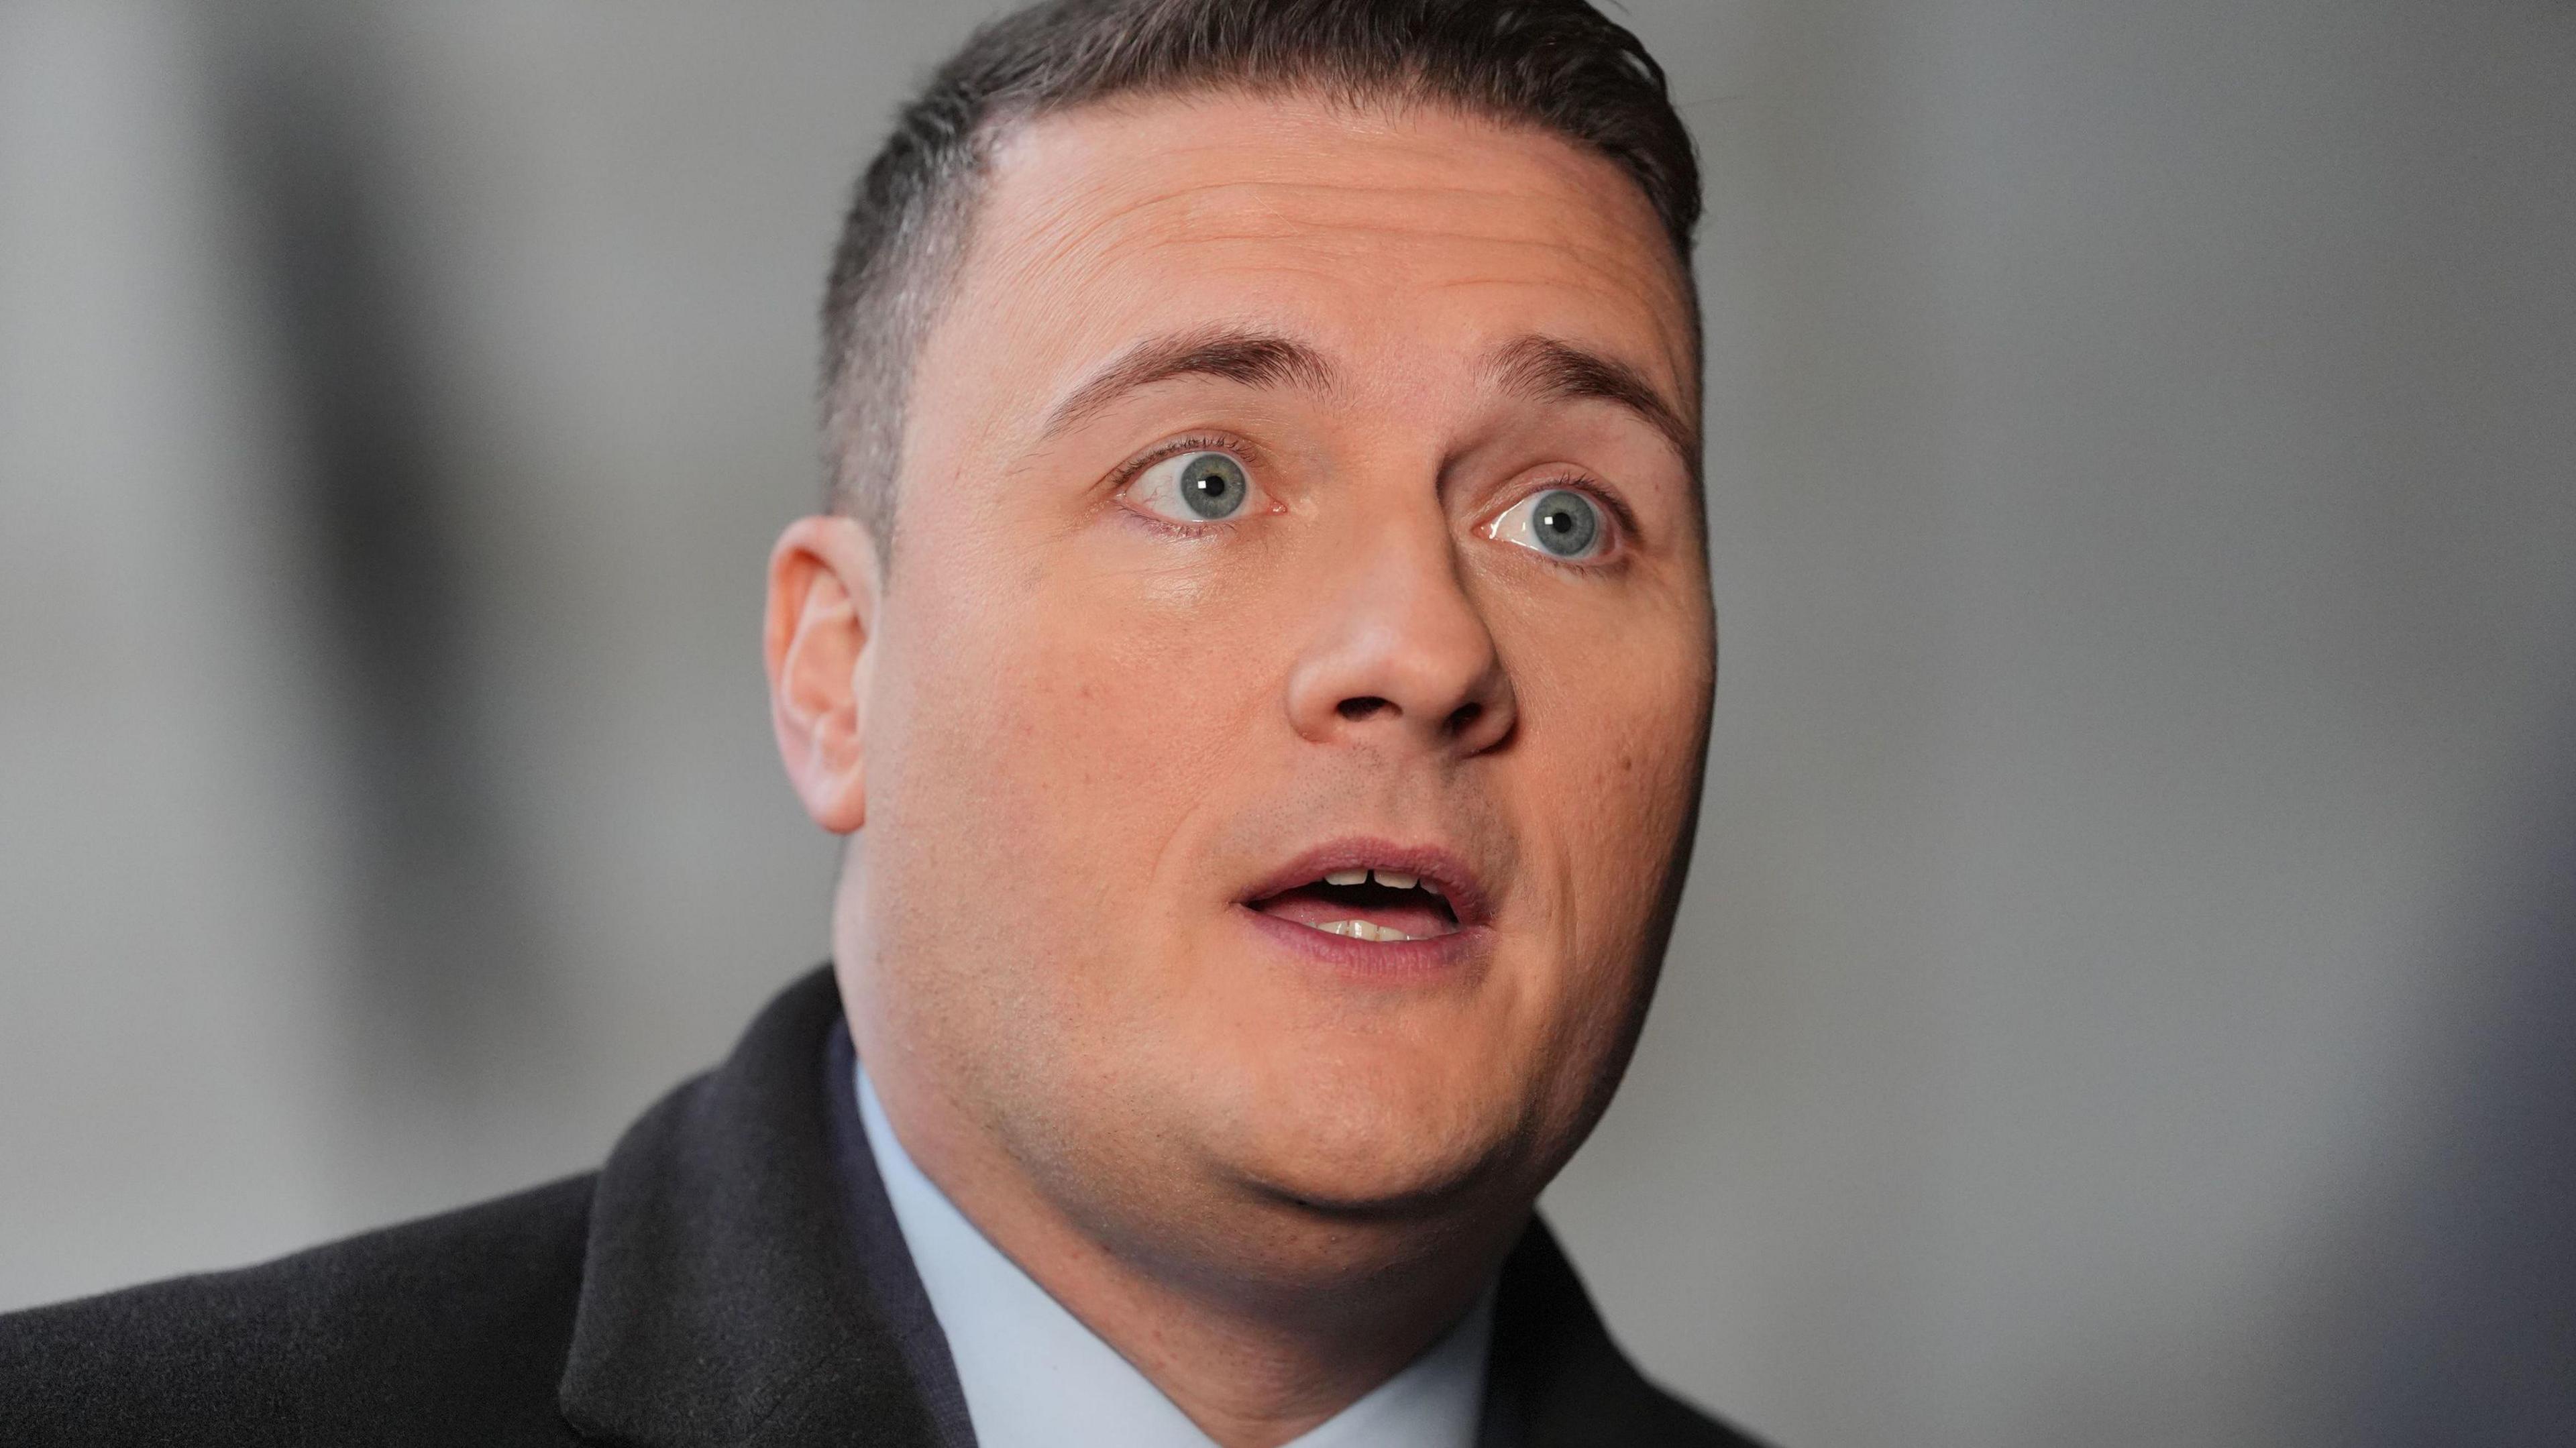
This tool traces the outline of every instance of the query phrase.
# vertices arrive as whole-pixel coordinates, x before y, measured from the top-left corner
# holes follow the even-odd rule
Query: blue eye
[[[1608,537],[1600,506],[1581,492],[1560,488],[1542,491],[1506,510],[1487,530],[1489,537],[1512,542],[1557,559],[1579,561],[1599,555]]]
[[[1252,494],[1252,482],[1242,462],[1228,453],[1210,450],[1183,453],[1160,461],[1138,474],[1128,485],[1129,496],[1151,513],[1178,522],[1211,522],[1229,519],[1244,511]]]

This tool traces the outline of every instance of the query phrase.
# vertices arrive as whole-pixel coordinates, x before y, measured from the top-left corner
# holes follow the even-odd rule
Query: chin
[[[1481,1207],[1516,1190],[1532,1155],[1522,1094],[1500,1083],[1461,1080],[1454,1067],[1425,1070],[1419,1061],[1352,1059],[1361,1052],[1289,1052],[1277,1071],[1261,1071],[1241,1085],[1246,1108],[1234,1114],[1221,1157],[1229,1171],[1253,1190],[1293,1207],[1337,1218],[1398,1220],[1436,1217]],[[1318,1059],[1335,1062],[1327,1073],[1313,1069]]]

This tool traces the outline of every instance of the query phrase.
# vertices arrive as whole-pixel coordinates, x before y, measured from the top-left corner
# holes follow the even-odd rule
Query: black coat
[[[0,1318],[0,1444],[512,1445],[610,1443],[667,1448],[809,1444],[843,1448],[973,1448],[952,1365],[875,1173],[851,1100],[847,1035],[830,972],[814,972],[764,1010],[724,1065],[672,1092],[625,1134],[601,1171],[233,1272],[188,1277]],[[1497,1301],[1484,1441],[1497,1446],[1747,1444],[1647,1382],[1614,1348],[1551,1235],[1535,1221],[1505,1264]]]

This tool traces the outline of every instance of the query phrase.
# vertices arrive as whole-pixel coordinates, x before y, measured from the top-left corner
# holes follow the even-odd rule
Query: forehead
[[[1355,107],[1313,96],[1226,94],[1100,104],[1020,126],[997,147],[956,293],[922,360],[926,373],[958,360],[989,368],[994,331],[1005,328],[1017,363],[1041,370],[1082,366],[1144,334],[1224,320],[1294,329],[1360,369],[1416,374],[1477,356],[1514,336],[1549,335],[1612,351],[1679,400],[1696,397],[1688,284],[1646,197],[1614,164],[1547,133],[1427,106]],[[939,357],[961,335],[983,340],[966,358]]]

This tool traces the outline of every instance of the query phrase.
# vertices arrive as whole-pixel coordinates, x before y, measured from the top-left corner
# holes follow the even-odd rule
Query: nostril
[[[1366,696],[1344,699],[1337,707],[1339,714],[1347,720],[1357,721],[1369,718],[1383,710],[1393,708],[1391,702],[1381,697]]]
[[[1446,722],[1447,729],[1452,735],[1462,734],[1475,724],[1484,711],[1484,706],[1477,702],[1469,702],[1456,709]]]

